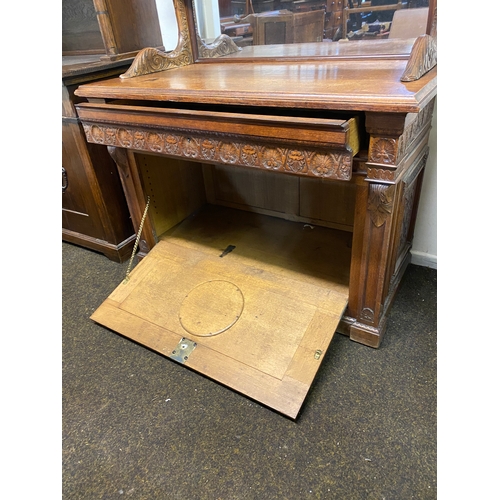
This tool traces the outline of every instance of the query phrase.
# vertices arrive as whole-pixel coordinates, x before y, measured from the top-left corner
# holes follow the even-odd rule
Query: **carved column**
[[[137,166],[135,162],[134,153],[124,148],[120,148],[112,146],[108,146],[108,150],[111,156],[116,163],[127,202],[135,232],[138,233],[142,217],[146,207],[147,201],[144,196]],[[156,243],[156,237],[153,225],[148,215],[144,222],[139,243],[139,250],[137,254],[139,259],[143,258],[153,247]]]
[[[410,260],[410,251],[423,171],[428,151],[427,144],[433,107],[433,101],[417,114],[366,113],[366,128],[370,136],[366,177],[358,180],[350,284],[350,295],[347,317],[351,339],[373,347],[379,347],[386,325],[387,313],[402,275]]]

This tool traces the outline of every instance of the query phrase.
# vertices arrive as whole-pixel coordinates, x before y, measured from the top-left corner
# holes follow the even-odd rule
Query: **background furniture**
[[[62,0],[62,55],[78,55],[99,54],[103,60],[113,60],[130,58],[135,56],[139,50],[145,47],[155,47],[163,49],[163,45],[155,0]]]
[[[309,42],[322,42],[324,34],[324,22],[325,14],[323,10],[315,10],[299,13],[294,13],[285,11],[281,11],[277,13],[266,13],[262,15],[257,14],[251,17],[251,21],[254,27],[253,32],[253,45],[285,44]]]
[[[129,67],[130,61],[121,61],[113,63],[101,61],[99,56],[63,56],[62,75],[63,91],[62,106],[62,240],[70,242],[103,253],[112,260],[122,262],[130,256],[135,238],[135,233],[130,217],[116,165],[111,159],[105,146],[87,143],[82,126],[75,111],[75,104],[81,100],[74,95],[74,91],[80,84],[119,75]]]
[[[361,2],[360,0],[344,0],[344,7],[342,19],[342,28],[341,37],[346,38],[348,30],[348,23],[350,16],[371,13],[379,14],[382,20],[392,20],[392,13],[404,7],[402,0],[373,0],[365,2]],[[361,22],[359,22],[359,29],[361,26]]]
[[[80,84],[117,76],[127,70],[139,50],[146,46],[163,48],[155,0],[62,0],[62,81],[63,85],[62,108],[62,180],[63,184],[62,203],[62,239],[101,252],[111,259],[121,263],[131,255],[135,234],[115,163],[111,160],[105,146],[87,144],[74,105],[81,100],[75,96],[74,91]]]
[[[404,9],[395,11],[392,21],[389,34],[389,38],[406,38],[417,37],[426,33],[429,10],[429,7],[424,8]]]

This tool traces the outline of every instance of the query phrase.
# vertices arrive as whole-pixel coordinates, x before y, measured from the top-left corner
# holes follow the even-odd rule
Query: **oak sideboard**
[[[138,239],[140,263],[91,317],[95,321],[295,419],[335,331],[348,335],[353,340],[374,348],[380,347],[390,308],[402,276],[408,264],[425,165],[437,86],[436,41],[430,34],[413,39],[319,43],[283,46],[256,46],[235,50],[224,36],[209,46],[201,42],[193,24],[190,2],[175,1],[180,32],[178,48],[167,54],[151,48],[140,52],[128,71],[118,78],[80,86],[74,93],[87,101],[76,106],[89,143],[106,145],[118,169]]]

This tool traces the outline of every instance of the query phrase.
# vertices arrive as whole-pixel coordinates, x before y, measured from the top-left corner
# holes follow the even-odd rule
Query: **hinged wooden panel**
[[[190,346],[189,355],[177,361],[292,418],[297,416],[347,304],[351,234],[319,227],[307,228],[303,224],[226,208],[210,206],[205,210],[193,215],[168,233],[137,266],[131,274],[92,315],[93,320],[173,359],[181,341],[185,338]]]

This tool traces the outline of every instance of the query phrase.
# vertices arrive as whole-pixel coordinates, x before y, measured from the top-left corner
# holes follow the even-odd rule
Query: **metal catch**
[[[193,351],[197,345],[197,343],[183,337],[177,345],[175,349],[174,349],[169,357],[175,361],[180,362],[178,363],[184,364],[188,359],[190,355]]]

